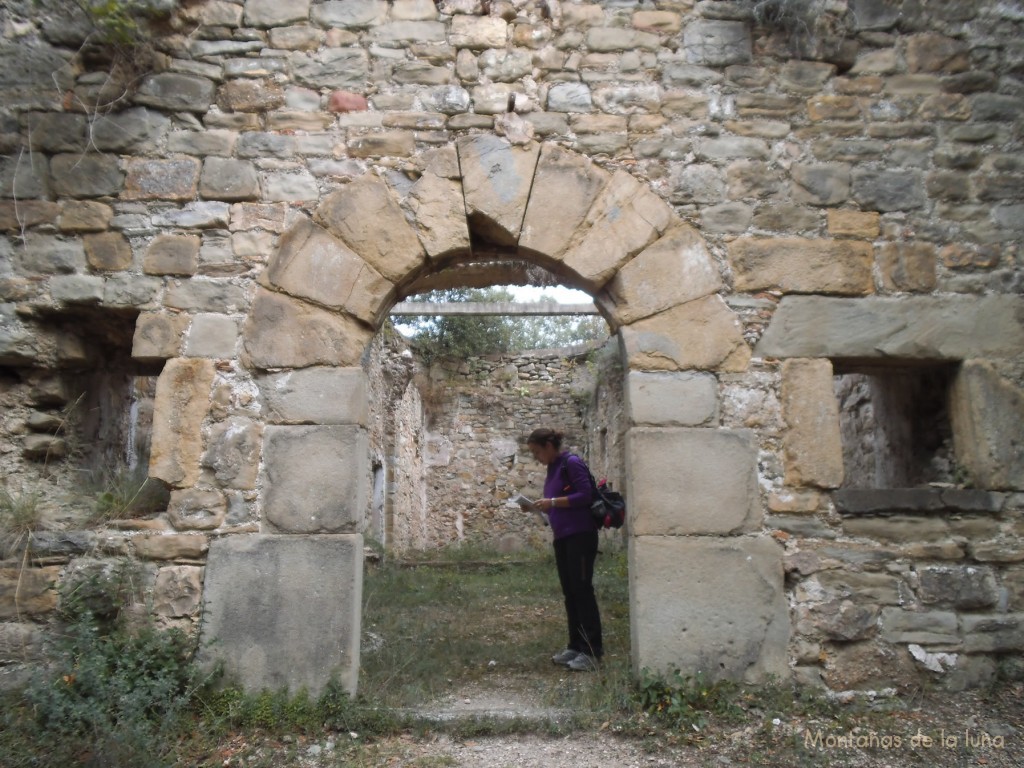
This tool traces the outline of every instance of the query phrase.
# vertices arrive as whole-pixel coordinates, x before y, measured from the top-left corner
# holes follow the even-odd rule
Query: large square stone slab
[[[320,695],[333,673],[349,693],[355,694],[358,675],[364,540],[360,534],[331,536],[245,535],[223,537],[211,543],[205,575],[202,653],[204,663],[222,662],[229,681],[251,692],[286,689],[293,694],[305,687],[312,698]]]

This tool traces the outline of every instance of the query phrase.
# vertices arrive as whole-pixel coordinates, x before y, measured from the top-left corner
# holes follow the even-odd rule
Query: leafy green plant
[[[144,768],[169,765],[194,699],[207,681],[192,663],[196,641],[179,630],[160,631],[150,622],[129,621],[124,607],[135,588],[134,568],[126,562],[112,568],[95,568],[61,589],[61,617],[65,622],[47,650],[48,663],[37,670],[17,701],[4,709],[3,747],[9,766],[50,765],[96,765]]]
[[[686,729],[704,727],[711,715],[726,718],[736,718],[742,711],[738,704],[740,688],[738,684],[730,680],[708,681],[701,675],[685,676],[677,669],[666,676],[653,674],[648,670],[643,670],[637,692],[638,703],[643,710],[674,727]]]
[[[86,14],[95,27],[100,42],[122,46],[132,46],[140,44],[147,36],[143,26],[143,20],[166,17],[176,5],[176,0],[77,0],[78,5]]]

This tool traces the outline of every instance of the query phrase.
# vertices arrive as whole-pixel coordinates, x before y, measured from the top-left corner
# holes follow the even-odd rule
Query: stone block
[[[1024,613],[1011,613],[1009,614],[983,615],[961,615],[961,624],[964,640],[963,650],[967,653],[992,653],[1019,652],[1024,650]]]
[[[107,230],[113,216],[113,209],[108,205],[94,201],[65,201],[60,208],[60,213],[57,222],[60,229],[65,232],[94,232]]]
[[[200,238],[195,235],[158,235],[151,242],[143,258],[143,268],[145,273],[153,275],[176,275],[187,276],[195,274],[198,266],[198,258],[200,246]]]
[[[198,613],[201,602],[203,586],[203,568],[198,566],[179,565],[160,568],[156,574],[152,598],[153,604],[153,612],[158,616],[169,618],[193,617]]]
[[[212,80],[196,75],[171,72],[153,73],[144,78],[134,98],[135,103],[170,112],[192,112],[201,114],[207,112],[214,99],[215,85]]]
[[[325,198],[316,211],[315,220],[343,242],[364,261],[390,282],[397,283],[418,270],[425,260],[423,249],[415,232],[406,219],[401,207],[383,180],[371,174],[367,174],[332,193]]]
[[[647,426],[664,427],[675,426],[694,427],[715,423],[719,411],[717,407],[718,395],[717,381],[713,375],[688,372],[656,372],[630,371],[626,377],[625,400],[627,411],[634,426]]]
[[[540,151],[539,144],[533,143],[524,147],[514,146],[502,137],[484,133],[459,140],[457,144],[462,175],[467,217],[470,227],[488,240],[500,245],[515,246],[519,240]]]
[[[868,538],[878,541],[900,543],[943,542],[948,541],[950,534],[949,524],[944,519],[914,516],[893,515],[843,519],[842,529],[847,536]]]
[[[590,113],[593,109],[593,101],[590,87],[584,83],[570,83],[554,83],[549,89],[547,95],[547,110],[552,112],[571,113]]]
[[[209,541],[206,535],[192,534],[144,534],[132,538],[131,541],[136,554],[142,559],[163,561],[184,560],[198,560],[205,556],[209,547]]]
[[[611,177],[587,158],[554,145],[545,144],[541,150],[526,208],[519,245],[544,256],[557,259],[564,253],[578,227],[582,225],[591,206]]]
[[[783,418],[788,428],[783,435],[783,449],[786,484],[793,487],[812,486],[834,489],[843,483],[844,471],[838,400],[834,392],[832,362],[826,359],[793,359],[784,361],[782,369],[781,401]]]
[[[215,373],[213,361],[204,359],[174,359],[167,362],[157,381],[153,418],[152,444],[150,458],[149,475],[177,488],[193,486],[198,479],[200,468],[199,462],[202,450],[202,436],[201,427],[210,406],[210,395]]]
[[[366,430],[356,425],[294,426],[268,425],[264,431],[265,519],[279,531],[287,533],[327,533],[352,532],[360,529],[366,506],[369,449]]]
[[[211,428],[206,450],[202,461],[203,465],[213,471],[214,476],[222,488],[250,490],[256,487],[262,444],[263,425],[247,418],[236,416],[215,424]],[[222,505],[216,504],[211,507],[220,511]],[[222,515],[217,525],[223,522]]]
[[[828,233],[833,236],[842,237],[852,237],[870,240],[877,238],[880,232],[880,215],[876,212],[862,212],[843,209],[835,209],[827,211]]]
[[[289,56],[289,60],[295,81],[299,84],[318,91],[322,89],[359,92],[364,90],[369,76],[369,58],[367,52],[360,48],[326,48],[313,53],[297,52]]]
[[[357,688],[362,604],[363,540],[361,535],[342,536],[227,536],[213,542],[206,571],[201,642],[203,664],[223,663],[226,674],[249,692],[286,689],[294,695],[304,688],[315,701],[333,675],[352,696]]]
[[[189,323],[189,316],[181,313],[151,312],[142,312],[138,316],[133,337],[132,352],[133,359],[144,361],[159,361],[178,357],[181,353],[182,338]]]
[[[4,622],[0,624],[0,666],[5,667],[16,664],[41,660],[45,658],[46,636],[45,630],[40,625],[24,623]]]
[[[102,302],[105,282],[103,277],[91,275],[60,275],[52,277],[49,281],[50,296],[54,301],[66,304],[97,304]]]
[[[1024,448],[1019,437],[1024,433],[1024,390],[999,374],[989,362],[982,360],[967,360],[961,366],[955,378],[950,392],[949,405],[955,452],[958,460],[967,470],[975,484],[985,489],[1019,489],[1024,487]],[[986,335],[991,333],[986,319]]]
[[[863,208],[883,212],[914,210],[924,207],[927,199],[925,191],[923,174],[919,171],[892,171],[854,170],[851,177],[852,181],[853,197]]]
[[[924,604],[949,607],[958,610],[975,610],[994,607],[998,601],[998,590],[996,580],[991,568],[975,566],[926,566],[918,568],[917,574],[919,583],[917,595]]]
[[[785,296],[755,350],[756,355],[763,357],[899,358],[933,360],[960,360],[987,357],[1014,357],[1024,354],[1024,300],[1017,296],[935,296],[843,298],[808,296]]]
[[[115,156],[95,154],[59,154],[52,157],[50,161],[50,172],[51,184],[54,194],[59,197],[82,198],[115,196],[120,193],[124,180],[124,175]]]
[[[171,131],[171,119],[160,112],[143,108],[134,108],[123,111],[97,115],[90,128],[90,140],[95,147],[103,152],[130,153],[140,154],[157,151],[161,140]]]
[[[321,367],[270,374],[258,379],[263,405],[263,412],[268,423],[280,424],[358,425],[364,427],[368,426],[369,410],[366,376],[362,368]]]
[[[958,632],[958,618],[956,612],[936,610],[913,611],[898,607],[889,606],[882,609],[881,616],[882,639],[890,643],[912,643],[928,645],[958,645],[960,640]]]
[[[220,490],[206,490],[190,488],[182,490],[175,490],[171,492],[167,511],[168,519],[177,531],[204,531],[217,529],[223,522],[226,512],[226,498]]]
[[[312,20],[317,24],[326,28],[335,27],[346,29],[364,29],[381,24],[386,20],[388,9],[388,3],[383,0],[329,0],[312,7]]]
[[[794,191],[794,199],[799,202],[822,206],[835,206],[848,199],[850,192],[851,169],[849,165],[841,163],[810,165],[794,165],[791,170],[792,177],[795,184]]]
[[[635,674],[644,668],[666,675],[678,669],[686,676],[702,675],[705,680],[735,679],[754,683],[788,676],[789,611],[783,589],[782,547],[768,537],[743,537],[725,540],[715,537],[629,537],[631,650]]]
[[[83,244],[80,240],[73,238],[64,238],[38,233],[26,233],[12,257],[8,257],[7,264],[13,263],[23,273],[41,275],[54,274],[72,274],[85,271],[87,262]]]
[[[238,337],[238,319],[229,316],[213,313],[201,313],[193,317],[187,336],[184,355],[188,357],[197,357],[231,359],[236,357],[235,350]]]
[[[885,573],[877,573],[852,570],[835,569],[822,571],[814,576],[827,599],[840,600],[851,600],[856,603],[891,605],[902,605],[906,603],[910,595],[905,583],[898,577]]]
[[[225,158],[209,157],[204,162],[198,192],[207,199],[230,201],[257,200],[260,196],[259,176],[253,163],[247,161]]]
[[[750,350],[743,338],[738,318],[718,294],[707,297],[679,305],[664,312],[622,327],[619,333],[624,354],[631,369],[672,371],[693,369],[700,370],[743,371],[750,361]]]
[[[212,201],[201,201],[188,203],[180,209],[173,209],[152,214],[152,224],[157,227],[192,229],[227,228],[229,220],[229,206],[226,202]]]
[[[382,313],[391,305],[394,285],[340,240],[322,228],[306,220],[301,220],[282,236],[277,252],[271,259],[260,280],[263,285],[279,289],[290,295],[332,309],[341,309],[371,325],[376,325]]]
[[[473,50],[498,49],[505,49],[507,42],[508,24],[503,18],[487,16],[482,17],[465,15],[452,16],[448,38],[449,43],[456,48],[467,48]]]
[[[244,21],[247,26],[260,27],[278,27],[309,20],[310,0],[290,0],[284,3],[279,0],[246,0],[244,7]]]
[[[878,263],[882,287],[889,291],[910,292],[932,292],[937,284],[937,253],[934,244],[921,242],[893,242],[882,245],[878,253]]]
[[[26,229],[42,224],[49,224],[57,221],[60,208],[57,203],[38,200],[28,200],[8,201],[0,200],[0,231],[19,233]]]
[[[671,207],[648,187],[624,171],[616,171],[588,211],[584,224],[578,228],[572,242],[562,259],[564,265],[578,275],[584,288],[592,292],[600,290],[624,264],[664,234],[675,219]]]
[[[30,617],[39,617],[51,612],[56,608],[58,599],[56,583],[62,569],[59,565],[40,568],[25,567],[11,568],[0,568],[0,619],[20,619]]]
[[[746,293],[774,289],[787,292],[862,295],[873,291],[872,267],[874,254],[871,244],[866,242],[786,237],[780,238],[740,237],[729,244],[729,260],[735,272],[735,289]]]
[[[250,312],[243,327],[243,348],[249,364],[257,368],[301,368],[318,365],[336,365],[349,366],[357,364],[373,335],[371,328],[346,315],[321,309],[301,301],[263,289],[258,289]]]
[[[49,173],[50,162],[44,153],[20,153],[16,156],[0,157],[0,197],[23,200],[47,196],[50,188]],[[69,163],[62,161],[61,168],[66,170]],[[75,154],[70,157],[81,158],[81,155]]]
[[[757,451],[752,431],[744,430],[634,427],[627,432],[626,440],[629,462],[626,493],[630,510],[629,531],[631,536],[656,535],[733,535],[761,529],[761,508],[757,483]]]
[[[317,179],[310,173],[302,169],[295,171],[288,171],[264,173],[260,185],[263,191],[262,195],[265,200],[273,202],[301,203],[316,201],[319,197],[319,189]]]
[[[100,271],[116,271],[128,269],[132,266],[133,255],[131,247],[124,235],[117,232],[105,232],[107,233],[88,234],[83,237],[83,245],[88,263],[92,269]]]
[[[752,46],[751,31],[748,23],[737,21],[702,20],[688,23],[683,31],[683,52],[687,63],[715,67],[746,63],[752,59]]]
[[[723,286],[717,266],[712,259],[700,234],[688,225],[679,223],[622,267],[608,285],[608,291],[615,305],[615,316],[620,323],[627,324],[687,302],[717,293]]]
[[[237,313],[246,310],[248,299],[245,288],[224,279],[196,279],[171,282],[164,296],[164,305],[169,308],[198,312]]]

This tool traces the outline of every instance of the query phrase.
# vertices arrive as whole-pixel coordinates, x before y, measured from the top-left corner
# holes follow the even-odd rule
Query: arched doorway
[[[789,618],[783,591],[782,550],[762,529],[754,438],[749,431],[717,427],[718,373],[744,371],[751,355],[736,318],[719,294],[723,281],[700,236],[652,191],[624,171],[609,173],[582,156],[553,145],[514,145],[492,134],[478,134],[436,152],[418,180],[401,190],[370,173],[324,197],[313,216],[291,226],[264,272],[243,332],[242,366],[253,372],[264,399],[262,525],[260,535],[222,538],[212,544],[206,579],[206,634],[228,666],[248,687],[307,687],[315,693],[333,670],[354,691],[359,661],[362,524],[370,490],[365,432],[366,388],[359,360],[390,307],[426,276],[463,261],[515,258],[539,264],[572,286],[588,291],[620,341],[630,425],[626,441],[626,491],[632,511],[629,530],[631,645],[633,668],[701,670],[708,677],[755,679],[786,673]],[[257,633],[243,617],[256,611],[275,615],[274,631]]]

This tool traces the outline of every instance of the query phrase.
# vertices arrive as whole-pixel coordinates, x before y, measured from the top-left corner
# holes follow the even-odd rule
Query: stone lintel
[[[206,665],[221,661],[228,676],[250,692],[286,689],[293,695],[305,688],[313,699],[318,697],[333,674],[350,694],[355,695],[358,675],[363,561],[363,537],[358,534],[327,536],[241,535],[220,537],[211,543],[205,577],[201,654]]]
[[[1024,298],[1010,295],[986,296],[923,296],[846,298],[811,296],[787,296],[782,299],[768,328],[753,352],[760,357],[827,357],[838,359],[887,360],[894,357],[912,360],[955,360],[985,357],[1014,358],[1024,354]]]
[[[762,518],[757,476],[757,446],[751,430],[725,430],[680,427],[674,428],[634,427],[626,434],[626,445],[629,462],[627,469],[627,494],[630,512],[629,529],[631,535],[733,535],[760,530]]]

